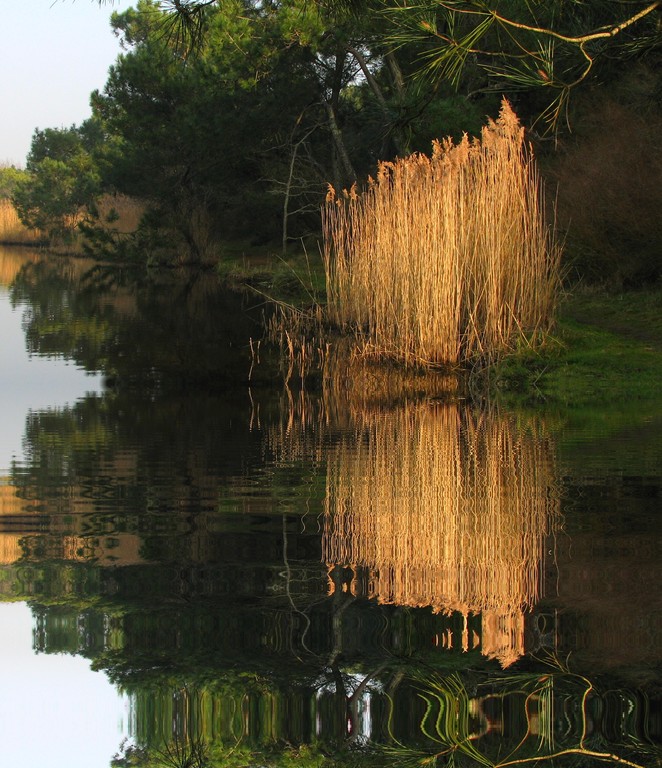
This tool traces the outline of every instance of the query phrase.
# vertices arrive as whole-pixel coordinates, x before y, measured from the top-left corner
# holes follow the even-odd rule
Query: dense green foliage
[[[92,148],[98,141],[93,122],[89,121],[79,128],[35,130],[27,162],[27,172],[16,180],[12,194],[12,200],[22,220],[27,226],[48,232],[53,236],[66,236],[71,234],[77,225],[81,209],[92,202],[100,190],[100,174],[91,153]]]
[[[146,210],[139,235],[129,242],[141,260],[216,262],[228,241],[243,242],[248,253],[259,245],[284,252],[290,244],[317,238],[320,231],[319,213],[329,182],[337,189],[363,182],[378,164],[417,151],[429,152],[431,139],[477,133],[488,116],[494,117],[505,94],[534,139],[551,183],[558,182],[559,223],[566,234],[572,275],[624,284],[655,281],[660,274],[659,185],[660,96],[661,2],[654,0],[553,0],[423,0],[413,5],[393,0],[289,0],[173,1],[139,0],[134,8],[113,13],[111,25],[125,49],[111,68],[106,84],[91,96],[92,118],[79,128],[36,131],[28,162],[28,177],[12,194],[24,222],[61,235],[86,218],[88,236],[95,237],[87,214],[98,215],[93,200],[99,193],[121,193],[140,200]],[[555,143],[541,141],[548,130],[555,131]],[[620,172],[624,166],[637,169],[636,177]],[[128,256],[126,240],[120,256]]]
[[[207,7],[198,17],[203,36],[191,52],[168,14],[146,0],[141,0],[135,10],[113,15],[113,25],[129,49],[112,68],[104,91],[93,96],[95,114],[118,140],[108,166],[107,180],[115,189],[153,202],[152,209],[179,231],[194,258],[203,259],[218,238],[249,238],[252,243],[280,242],[284,251],[288,240],[318,233],[319,209],[328,181],[341,188],[369,174],[377,161],[419,148],[428,149],[432,136],[457,130],[457,113],[473,131],[479,128],[483,109],[475,105],[460,105],[448,89],[443,99],[440,89],[428,92],[407,80],[407,57],[386,49],[377,22],[367,17],[360,19],[341,13],[332,15],[304,3],[254,4],[241,0]],[[434,99],[436,108],[422,118]]]
[[[0,199],[10,198],[14,192],[18,183],[25,175],[26,172],[13,166],[7,166],[5,167],[0,167]]]

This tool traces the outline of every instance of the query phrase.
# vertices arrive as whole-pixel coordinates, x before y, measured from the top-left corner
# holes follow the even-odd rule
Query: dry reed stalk
[[[281,371],[286,389],[292,379],[299,379],[302,383],[313,369],[324,369],[329,345],[324,338],[321,309],[318,305],[309,310],[301,310],[289,304],[273,301],[275,310],[266,325],[267,340],[279,346]]]
[[[483,614],[482,652],[497,657],[505,667],[523,651],[523,616],[540,598],[545,550],[544,541],[558,523],[559,509],[551,446],[548,441],[518,431],[508,419],[473,413],[454,404],[423,403],[403,407],[392,413],[377,408],[365,412],[354,433],[336,442],[328,451],[323,556],[330,570],[337,565],[353,567],[355,575],[352,590],[387,604],[430,606],[439,613]]]
[[[24,226],[10,200],[3,197],[0,201],[0,242],[5,244],[26,245],[43,243],[45,239],[45,235],[41,231],[34,229],[30,229]]]
[[[505,99],[498,119],[484,127],[480,140],[465,137],[457,146],[449,139],[434,143],[432,156],[416,155],[391,163],[381,163],[376,177],[359,196],[354,187],[338,198],[331,187],[323,211],[324,259],[326,272],[329,319],[361,341],[365,350],[413,364],[442,365],[464,363],[478,356],[490,358],[511,348],[515,338],[547,329],[552,322],[559,283],[560,250],[544,221],[541,185],[517,118]]]

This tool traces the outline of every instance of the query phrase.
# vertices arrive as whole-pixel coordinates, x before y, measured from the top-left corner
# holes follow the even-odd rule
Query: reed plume
[[[381,162],[376,176],[361,193],[354,187],[338,196],[331,187],[323,211],[324,260],[326,273],[329,319],[344,331],[354,334],[365,352],[411,364],[454,365],[480,357],[490,359],[506,351],[522,336],[529,338],[549,328],[554,315],[559,279],[560,249],[544,220],[541,183],[522,129],[509,104],[504,99],[498,119],[487,123],[479,139],[464,138],[456,145],[450,139],[434,142],[431,157],[418,154],[393,162]]]

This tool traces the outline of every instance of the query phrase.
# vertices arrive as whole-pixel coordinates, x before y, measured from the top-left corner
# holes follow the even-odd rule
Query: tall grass
[[[0,198],[0,243],[15,245],[48,245],[51,250],[57,251],[62,250],[74,253],[83,253],[87,235],[80,232],[78,228],[80,223],[87,220],[89,214],[83,209],[65,220],[65,228],[71,231],[72,239],[64,244],[57,238],[50,237],[45,231],[27,228],[21,221],[9,198]],[[102,230],[111,238],[120,238],[129,236],[137,230],[145,211],[144,203],[134,198],[119,194],[104,194],[96,202],[97,228]]]
[[[34,245],[43,243],[46,239],[45,234],[39,230],[26,228],[21,221],[14,207],[8,198],[0,198],[0,243],[16,245]]]
[[[97,208],[100,221],[104,222],[107,229],[117,234],[130,234],[135,232],[138,228],[144,215],[146,207],[144,203],[138,199],[122,194],[103,194],[97,202]]]
[[[419,154],[392,162],[383,162],[363,193],[351,188],[338,197],[331,187],[322,215],[329,318],[346,332],[355,334],[365,351],[415,364],[439,365],[464,363],[478,357],[490,359],[510,349],[520,337],[529,338],[549,327],[553,319],[559,282],[560,249],[544,220],[541,183],[522,129],[509,104],[504,99],[498,119],[487,123],[479,139],[464,138],[456,145],[449,139],[434,143],[431,157]]]

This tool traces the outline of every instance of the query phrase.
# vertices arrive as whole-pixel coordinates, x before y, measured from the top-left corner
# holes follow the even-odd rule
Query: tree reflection
[[[263,303],[243,293],[225,290],[214,273],[165,270],[153,272],[100,264],[91,260],[59,258],[25,259],[19,269],[12,260],[4,270],[12,276],[10,294],[13,302],[25,305],[25,333],[29,350],[35,354],[63,356],[89,371],[101,371],[112,386],[125,388],[185,390],[194,386],[217,390],[247,383],[251,369],[250,337],[262,334]],[[265,358],[265,365],[252,372],[254,380],[272,381],[273,373]]]
[[[194,688],[162,688],[137,708],[141,713],[135,738],[158,735],[173,754],[191,756],[196,752],[186,745],[206,745],[210,766],[257,764],[268,766],[306,764],[335,766],[364,765],[390,766],[455,764],[465,766],[572,765],[579,759],[582,765],[612,764],[637,768],[656,765],[661,755],[660,730],[646,697],[624,688],[612,688],[606,680],[600,685],[572,671],[554,657],[540,659],[540,670],[488,675],[475,671],[450,674],[424,667],[403,670],[383,669],[357,682],[349,721],[345,702],[338,702],[338,692],[323,686],[307,691],[295,681],[292,690],[270,681],[229,676]],[[141,764],[156,766],[165,749],[156,747],[143,752]]]
[[[82,654],[132,698],[134,747],[117,759],[157,761],[168,745],[204,741],[213,765],[246,765],[403,764],[404,760],[501,764],[565,758],[636,760],[633,752],[660,744],[659,702],[648,700],[637,686],[598,681],[533,661],[530,651],[558,650],[561,636],[569,649],[586,626],[544,591],[556,564],[548,560],[561,519],[555,446],[543,420],[472,408],[443,399],[441,391],[421,396],[421,382],[374,382],[381,396],[369,397],[367,377],[346,376],[355,392],[334,394],[326,379],[322,395],[198,386],[227,362],[211,359],[218,323],[203,333],[203,314],[225,312],[197,283],[171,289],[145,284],[134,294],[96,272],[89,295],[72,295],[67,270],[50,272],[31,267],[15,277],[16,297],[33,303],[27,322],[35,351],[58,350],[88,365],[102,364],[115,381],[106,392],[63,408],[31,412],[26,421],[25,456],[0,482],[0,596],[30,601],[35,617],[34,645],[37,652]],[[98,313],[98,323],[83,320],[86,313]],[[384,391],[395,400],[384,406]]]

